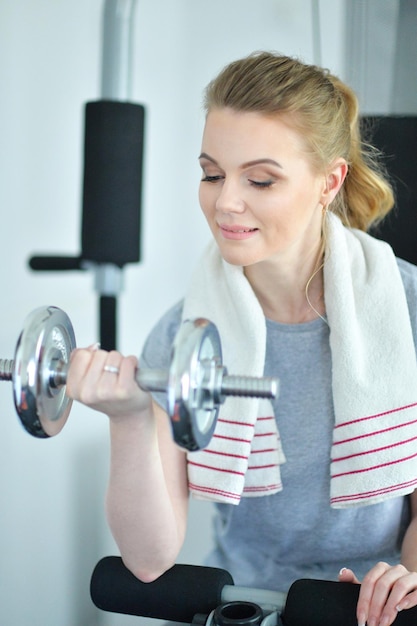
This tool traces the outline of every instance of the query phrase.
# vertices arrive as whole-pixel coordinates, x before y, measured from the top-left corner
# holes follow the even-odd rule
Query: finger
[[[413,583],[408,580],[412,575],[401,565],[397,565],[389,568],[377,582],[374,591],[369,611],[371,617],[374,615],[376,619],[384,613],[390,620],[394,619],[397,612],[396,606],[413,587]],[[387,618],[386,622],[391,623]]]
[[[91,350],[91,346],[87,348],[77,348],[72,351],[70,358],[68,370],[67,375],[67,385],[69,381],[78,381],[83,378],[88,370],[92,356],[94,351]]]
[[[351,569],[346,568],[342,568],[339,573],[338,578],[339,582],[347,582],[351,583],[360,584],[359,580]]]
[[[376,618],[370,611],[376,585],[380,579],[390,567],[386,562],[379,562],[365,576],[361,584],[357,606],[357,617],[359,626],[364,626],[368,623],[368,626],[376,626],[377,623]],[[374,612],[376,609],[376,605],[374,605]]]
[[[401,566],[401,570],[399,567],[393,568],[393,573],[397,572],[399,577],[395,581],[392,586],[390,592],[387,602],[383,608],[380,622],[381,626],[387,626],[393,623],[399,611],[417,605],[417,574],[414,572],[409,572]],[[402,569],[406,571],[402,576]]]
[[[97,393],[99,400],[103,401],[110,400],[114,401],[119,400],[125,400],[136,395],[139,389],[136,380],[136,372],[138,361],[136,356],[123,357],[120,353],[113,351],[109,353],[103,368],[102,375],[99,381]]]
[[[136,380],[138,361],[135,356],[129,356],[121,359],[118,365],[119,370],[118,383],[119,390],[117,395],[121,398],[129,396],[133,393],[138,390],[138,384]]]
[[[403,610],[411,608],[415,606],[417,606],[417,589],[416,589],[409,593],[400,601],[396,607],[396,610],[399,612]]]
[[[70,363],[78,354],[84,352],[82,351],[94,352],[100,349],[100,342],[96,342],[92,344],[85,348],[76,348],[71,352],[69,360],[70,360]]]
[[[109,351],[105,362],[100,369],[100,363],[96,363],[98,369],[97,373],[98,379],[97,384],[98,388],[97,391],[98,395],[101,399],[105,399],[108,396],[112,396],[115,388],[119,383],[120,368],[123,358],[121,354],[116,351]]]
[[[100,342],[96,342],[92,344],[87,348],[87,349],[93,352],[99,350],[101,346]]]
[[[134,356],[122,357],[118,365],[119,373],[117,377],[113,375],[115,383],[107,389],[109,396],[103,398],[102,406],[106,409],[104,411],[112,421],[122,419],[128,416],[136,415],[140,412],[151,407],[151,395],[140,387],[137,382],[137,371],[138,359]]]
[[[100,374],[108,381],[111,379],[116,380],[120,373],[120,366],[122,362],[123,358],[121,354],[116,351],[110,351],[107,356],[106,361]],[[109,378],[109,374],[111,375]]]
[[[107,352],[100,350],[78,349],[72,352],[70,363],[67,375],[66,392],[69,397],[87,403],[92,390],[98,381],[107,357]]]
[[[397,613],[396,607],[406,594],[414,588],[417,582],[417,576],[408,572],[404,566],[399,564],[388,568],[385,571],[374,584],[374,589],[368,611],[368,622],[369,626],[379,625],[388,626],[395,620]]]
[[[120,367],[120,374],[122,375],[133,374],[133,378],[135,378],[136,372],[138,368],[138,360],[136,356],[130,355],[123,358]]]

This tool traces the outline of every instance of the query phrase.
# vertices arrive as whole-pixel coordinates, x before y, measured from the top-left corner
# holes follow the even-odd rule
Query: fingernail
[[[346,567],[342,567],[340,571],[339,570],[339,575],[343,575],[344,572],[348,570],[347,569]],[[363,625],[358,625],[361,626]]]
[[[90,345],[88,349],[91,351],[95,351],[99,350],[101,345],[100,342],[93,343],[95,344]]]

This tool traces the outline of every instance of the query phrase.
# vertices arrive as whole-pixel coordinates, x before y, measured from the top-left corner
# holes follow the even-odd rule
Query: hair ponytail
[[[345,101],[350,130],[350,148],[347,158],[349,169],[339,198],[336,199],[333,209],[339,215],[346,225],[363,230],[368,230],[370,226],[383,218],[394,206],[394,193],[384,168],[379,161],[379,151],[361,137],[358,101],[353,91],[339,79],[332,77],[335,88],[339,90]]]

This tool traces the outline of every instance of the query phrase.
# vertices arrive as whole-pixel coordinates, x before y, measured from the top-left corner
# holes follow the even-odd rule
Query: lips
[[[225,239],[234,240],[243,240],[251,238],[259,230],[256,228],[251,228],[246,226],[240,225],[228,225],[220,224],[219,228],[222,235]]]
[[[258,230],[255,228],[249,228],[238,226],[232,226],[220,225],[221,230],[223,230],[232,233],[245,233],[252,232]]]

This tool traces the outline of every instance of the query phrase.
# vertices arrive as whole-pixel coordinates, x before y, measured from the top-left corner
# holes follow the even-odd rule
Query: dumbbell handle
[[[6,359],[0,359],[0,381],[11,381],[13,376],[14,362],[14,360]]]
[[[223,374],[221,377],[219,392],[221,396],[236,396],[247,397],[274,398],[277,394],[277,380],[273,378],[263,377],[240,376]],[[143,389],[154,392],[167,390],[169,382],[169,375],[165,370],[149,369],[141,369],[137,371],[136,380],[139,386]],[[202,385],[204,389],[204,381]]]
[[[277,380],[273,378],[263,377],[238,376],[225,374],[221,377],[221,382],[219,391],[221,396],[234,396],[268,398],[274,398],[277,394]],[[165,370],[155,369],[139,369],[136,373],[136,381],[141,388],[148,391],[158,392],[166,392],[169,382],[169,374]],[[50,370],[49,374],[51,387],[58,388],[66,384],[67,374],[67,366],[61,361],[56,361],[55,364],[56,369]],[[0,359],[0,381],[11,381],[13,373],[14,363],[13,359]]]

